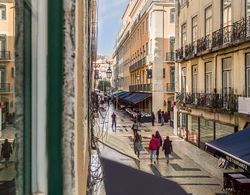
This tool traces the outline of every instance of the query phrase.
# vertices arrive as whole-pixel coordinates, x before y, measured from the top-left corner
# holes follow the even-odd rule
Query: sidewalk
[[[224,170],[217,167],[217,159],[184,140],[173,134],[173,129],[167,124],[160,126],[157,122],[153,128],[150,123],[143,123],[140,129],[141,129],[140,133],[142,136],[144,149],[141,153],[140,158],[140,169],[146,172],[175,181],[181,185],[188,193],[200,195],[201,194],[226,194],[221,191],[222,187],[223,172]],[[168,135],[173,142],[173,157],[167,165],[163,152],[160,150],[160,159],[156,165],[150,165],[150,157],[148,148],[148,144],[151,136],[157,129],[163,138],[163,139]],[[133,123],[129,117],[125,112],[120,110],[115,112],[117,115],[117,127],[116,132],[112,131],[111,126],[111,114],[115,111],[111,108],[109,113],[110,117],[107,126],[109,133],[122,138],[130,144],[131,148],[133,148],[133,133],[131,129],[132,123]],[[105,152],[107,156],[112,159],[129,165],[130,166],[134,167],[128,158],[111,152]]]

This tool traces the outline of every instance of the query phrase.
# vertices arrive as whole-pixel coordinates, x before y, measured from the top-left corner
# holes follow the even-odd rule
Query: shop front
[[[182,138],[191,143],[202,149],[205,149],[205,145],[206,143],[234,133],[238,130],[237,126],[235,126],[217,121],[213,120],[210,120],[200,116],[195,116],[190,113],[179,112],[178,115],[178,135]]]

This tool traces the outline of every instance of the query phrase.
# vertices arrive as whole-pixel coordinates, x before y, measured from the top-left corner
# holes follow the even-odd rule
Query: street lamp
[[[112,76],[112,71],[110,66],[109,66],[106,72],[107,77],[109,80]]]

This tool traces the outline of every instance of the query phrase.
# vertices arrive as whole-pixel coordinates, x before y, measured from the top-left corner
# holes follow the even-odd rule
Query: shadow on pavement
[[[104,169],[104,180],[105,188],[107,195],[154,195],[152,194],[159,195],[186,195],[187,193],[176,183],[172,181],[156,176],[147,173],[133,168],[101,157],[101,161]]]

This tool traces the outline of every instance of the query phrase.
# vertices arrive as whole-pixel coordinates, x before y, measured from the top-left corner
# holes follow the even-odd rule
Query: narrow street
[[[221,191],[222,187],[222,174],[220,179],[213,176],[210,171],[208,171],[195,162],[201,157],[198,152],[196,159],[192,159],[184,152],[183,147],[185,147],[192,151],[196,147],[184,141],[180,138],[174,135],[173,134],[173,129],[167,124],[161,126],[157,122],[153,128],[150,123],[143,123],[141,127],[141,131],[139,132],[142,136],[142,140],[144,149],[141,153],[140,158],[140,170],[144,171],[148,173],[174,181],[181,185],[184,190],[189,194],[199,195],[202,194],[210,195],[215,194],[226,194]],[[109,133],[130,144],[130,145],[133,150],[133,133],[131,129],[132,123],[131,119],[125,111],[121,110],[118,111],[114,109],[113,105],[109,106],[108,116],[108,123],[106,118],[106,129]],[[148,148],[149,141],[153,133],[158,130],[159,131],[163,139],[168,135],[173,142],[173,150],[172,157],[168,165],[165,159],[164,154],[161,150],[159,160],[156,165],[150,165],[150,156]],[[134,160],[106,147],[102,148],[102,156],[119,162],[126,165],[138,168]],[[111,127],[111,115],[114,111],[117,116],[117,128],[115,133]],[[206,152],[202,151],[202,155],[209,156]],[[217,171],[217,167],[214,167],[215,171]],[[107,104],[103,106],[107,108]]]

